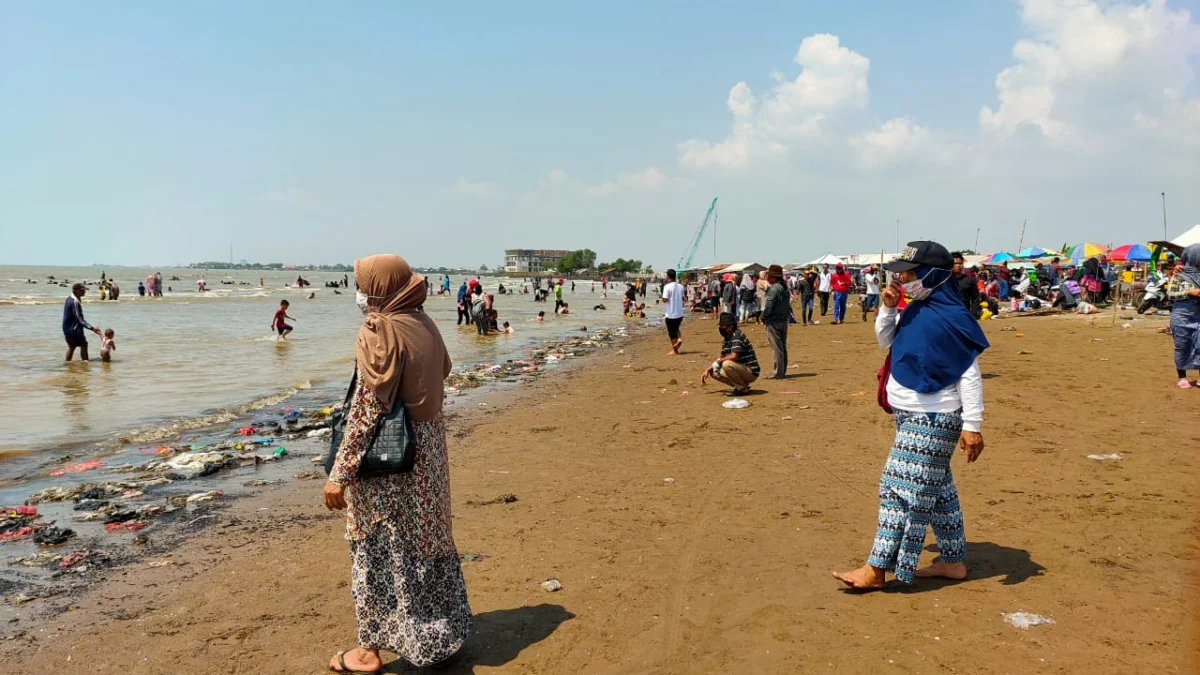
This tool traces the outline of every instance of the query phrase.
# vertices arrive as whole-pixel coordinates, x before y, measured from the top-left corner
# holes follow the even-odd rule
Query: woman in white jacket
[[[832,575],[852,588],[863,590],[882,588],[888,570],[902,582],[911,583],[915,577],[966,578],[966,546],[962,515],[949,463],[957,446],[974,462],[983,450],[981,430],[983,403],[978,357],[989,345],[981,329],[959,297],[952,279],[952,257],[944,247],[934,242],[915,241],[887,268],[894,274],[892,283],[884,292],[875,327],[879,345],[891,348],[891,371],[886,387],[888,402],[894,413],[897,432],[881,477],[878,528],[867,564],[857,570]],[[931,566],[917,570],[926,532],[932,526],[941,555]],[[902,313],[897,308],[903,294],[912,299]]]

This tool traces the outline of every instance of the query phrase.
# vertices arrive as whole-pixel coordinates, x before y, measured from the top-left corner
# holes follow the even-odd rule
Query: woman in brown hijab
[[[357,386],[345,415],[345,434],[324,492],[326,506],[332,510],[345,509],[352,564],[352,590],[358,622],[358,648],[336,654],[329,667],[336,672],[373,673],[382,672],[381,648],[396,653],[420,668],[446,660],[461,648],[471,628],[472,616],[452,532],[446,435],[442,413],[444,380],[452,365],[437,327],[422,307],[426,297],[425,280],[396,255],[374,255],[354,262],[359,306],[367,316],[358,334],[356,349]],[[417,453],[412,472],[360,478],[356,475],[377,420],[398,405],[405,405],[416,435]]]

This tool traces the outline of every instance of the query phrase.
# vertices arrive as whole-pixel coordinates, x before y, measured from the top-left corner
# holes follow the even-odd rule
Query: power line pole
[[[981,228],[977,228],[977,234],[973,251],[977,256],[979,253],[978,243],[981,229]]]
[[[895,250],[898,252],[901,250],[899,245],[900,237],[899,223],[900,223],[899,219],[896,219],[896,246]]]
[[[1161,192],[1162,200],[1163,221],[1164,229],[1164,240],[1168,240],[1167,222],[1167,218],[1165,200],[1165,191]]]

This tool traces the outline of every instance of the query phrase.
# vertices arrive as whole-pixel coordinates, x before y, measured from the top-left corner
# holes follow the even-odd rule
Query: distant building
[[[552,269],[556,269],[560,260],[571,252],[567,250],[529,249],[511,249],[505,251],[505,260],[504,271],[508,273],[538,273]]]

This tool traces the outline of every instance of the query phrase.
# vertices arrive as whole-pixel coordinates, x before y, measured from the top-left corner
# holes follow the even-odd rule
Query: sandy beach
[[[984,356],[986,449],[979,463],[953,462],[966,520],[970,577],[962,582],[924,582],[865,595],[843,592],[829,573],[862,565],[874,536],[879,473],[892,437],[891,420],[875,404],[875,373],[883,356],[868,322],[791,328],[789,379],[757,382],[747,410],[727,410],[719,383],[701,387],[698,376],[720,347],[715,320],[688,318],[683,356],[668,357],[665,335],[645,335],[590,359],[584,367],[541,378],[452,421],[451,455],[455,531],[477,628],[463,653],[440,673],[489,673],[1195,673],[1200,665],[1197,619],[1200,561],[1200,392],[1175,390],[1164,318],[1143,319],[1124,330],[1106,317],[1025,317],[985,323],[992,347]],[[70,611],[31,625],[9,625],[0,649],[6,672],[105,673],[324,673],[331,654],[354,645],[355,631],[342,519],[320,505],[320,481],[285,484],[212,512],[216,519],[178,548],[136,561],[78,598]],[[1005,623],[1003,614],[1020,611],[1051,617],[1055,623],[1022,630]],[[772,358],[761,327],[746,328],[766,371]],[[393,661],[386,672],[415,672],[401,661]],[[551,594],[540,583],[560,579],[563,589]],[[1119,460],[1088,459],[1112,452]]]

